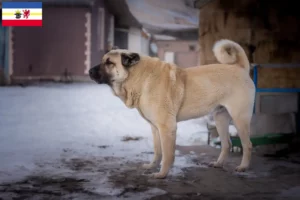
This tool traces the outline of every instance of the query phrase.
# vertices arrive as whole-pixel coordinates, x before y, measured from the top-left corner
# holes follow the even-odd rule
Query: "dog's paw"
[[[248,167],[246,166],[244,166],[240,165],[236,167],[235,170],[237,172],[245,172],[246,171]]]
[[[153,173],[149,175],[151,178],[159,179],[163,179],[166,178],[167,174],[166,174],[159,172],[157,173]]]
[[[141,167],[141,168],[146,170],[155,168],[156,166],[154,164],[150,163],[148,164],[143,164]]]
[[[214,161],[215,162],[210,162],[209,165],[211,167],[218,168],[222,168],[223,167],[223,163],[221,163]]]

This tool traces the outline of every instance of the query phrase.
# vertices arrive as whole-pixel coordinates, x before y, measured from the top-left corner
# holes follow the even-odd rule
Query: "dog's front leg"
[[[143,164],[142,168],[146,169],[150,169],[153,168],[158,167],[160,163],[162,158],[162,154],[160,138],[158,130],[155,126],[151,125],[152,132],[153,136],[154,152],[154,157],[151,163],[147,164]]]
[[[176,132],[177,128],[176,122],[175,120],[171,120],[164,124],[159,124],[158,127],[157,125],[160,138],[162,151],[162,165],[160,171],[151,175],[155,178],[164,178],[168,175],[169,170],[173,164],[175,155]]]

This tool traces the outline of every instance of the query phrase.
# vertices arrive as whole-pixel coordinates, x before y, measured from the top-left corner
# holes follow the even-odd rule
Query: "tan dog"
[[[228,131],[229,124],[231,116],[238,131],[243,147],[243,155],[241,163],[236,169],[238,171],[243,171],[249,166],[251,155],[252,144],[249,137],[250,131],[250,123],[253,109],[255,92],[255,87],[253,82],[249,75],[249,62],[245,53],[241,46],[234,42],[229,40],[220,40],[214,46],[213,51],[216,57],[221,64],[214,64],[188,68],[180,68],[173,64],[167,63],[155,58],[141,55],[127,50],[113,49],[104,55],[102,63],[90,69],[90,77],[98,83],[108,84],[112,89],[113,93],[117,96],[130,108],[136,108],[144,119],[151,125],[153,135],[154,147],[154,158],[150,164],[144,164],[143,168],[148,169],[159,166],[162,160],[162,165],[159,172],[151,175],[156,178],[165,178],[174,161],[177,122],[201,117],[215,110],[214,115],[218,132],[220,136],[222,147],[220,155],[217,161],[211,163],[212,166],[221,167],[228,155],[231,144]],[[221,105],[224,109],[220,109],[214,110]]]

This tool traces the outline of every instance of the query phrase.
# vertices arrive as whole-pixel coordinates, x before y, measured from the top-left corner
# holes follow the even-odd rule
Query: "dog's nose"
[[[96,68],[94,67],[90,69],[89,72],[90,77],[91,76],[95,76],[95,75],[97,72]]]

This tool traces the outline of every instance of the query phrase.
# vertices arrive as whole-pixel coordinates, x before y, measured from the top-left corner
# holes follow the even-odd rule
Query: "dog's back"
[[[216,57],[220,64],[213,64],[187,68],[183,69],[183,72],[185,81],[185,95],[182,106],[178,114],[178,119],[179,121],[203,116],[212,111],[216,106],[227,104],[228,99],[236,98],[241,99],[245,98],[245,101],[250,101],[249,104],[254,101],[255,87],[253,82],[249,74],[250,65],[244,50],[235,42],[228,40],[221,40],[216,43],[213,49]],[[200,109],[191,109],[196,107]]]

